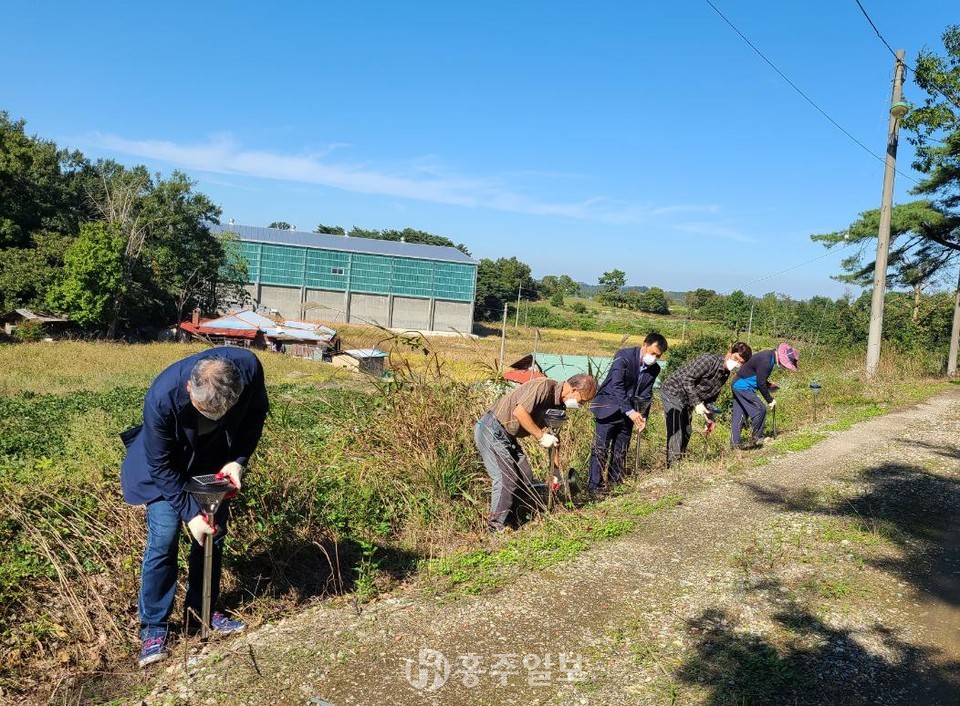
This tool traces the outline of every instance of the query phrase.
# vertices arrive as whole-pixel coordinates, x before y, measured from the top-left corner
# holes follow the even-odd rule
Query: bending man
[[[215,527],[209,527],[196,500],[183,490],[192,476],[223,472],[239,491],[243,471],[260,438],[268,408],[263,369],[255,354],[245,349],[224,347],[207,350],[171,365],[154,380],[145,397],[142,425],[122,434],[127,451],[121,470],[122,495],[129,504],[146,504],[147,543],[144,554],[138,605],[142,646],[139,661],[141,667],[167,657],[168,620],[172,612],[177,580],[177,549],[181,522],[186,524],[192,537],[185,608],[199,616],[201,611],[204,541],[214,541],[211,603],[215,606],[219,591],[223,543],[227,528],[230,501],[222,502],[215,516]],[[244,624],[214,611],[209,628],[222,634],[243,630]]]
[[[692,432],[692,412],[711,422],[714,415],[707,406],[716,400],[730,374],[751,358],[752,350],[746,343],[737,342],[723,355],[707,353],[688,361],[667,377],[661,388],[661,399],[666,420],[667,438],[667,466],[672,466],[682,458],[686,451]]]
[[[546,430],[545,412],[550,409],[575,408],[590,401],[596,395],[597,385],[593,376],[578,373],[562,383],[546,378],[532,380],[516,388],[496,403],[481,418],[475,426],[475,442],[492,483],[491,508],[487,530],[492,533],[502,531],[511,520],[514,525],[517,521],[517,510],[524,505],[533,507],[533,476],[531,468],[518,439],[532,435],[548,451],[557,444],[557,438]]]

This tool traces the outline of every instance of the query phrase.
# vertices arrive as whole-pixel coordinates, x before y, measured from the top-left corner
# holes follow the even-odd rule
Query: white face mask
[[[225,412],[215,413],[208,412],[198,409],[197,410],[199,413],[208,419],[212,421],[219,421],[225,414]]]
[[[652,354],[648,353],[643,356],[642,360],[645,366],[650,366],[657,362],[657,357]]]
[[[728,371],[732,372],[738,369],[742,365],[735,360],[731,359],[726,359],[726,367]]]
[[[568,398],[564,400],[565,406],[570,409],[576,409],[580,407],[580,403],[576,399],[572,398]]]

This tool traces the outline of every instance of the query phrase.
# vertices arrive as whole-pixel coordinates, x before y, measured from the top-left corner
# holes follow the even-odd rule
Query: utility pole
[[[505,331],[507,323],[508,305],[505,301],[504,308],[501,335],[501,341],[499,363],[499,370],[502,376],[503,372],[505,350]]]
[[[947,371],[948,377],[955,377],[957,373],[958,343],[960,339],[960,278],[958,278],[958,283],[955,298],[955,308],[951,334]]]
[[[897,50],[888,132],[887,153],[886,154],[874,281],[866,361],[866,375],[871,378],[876,374],[880,358],[885,288],[886,284],[896,157],[898,141],[899,120],[906,112],[906,105],[902,101],[902,85],[905,50]]]
[[[519,328],[520,308],[520,304],[522,287],[522,283],[518,285],[518,295],[517,300],[516,313],[515,328]]]

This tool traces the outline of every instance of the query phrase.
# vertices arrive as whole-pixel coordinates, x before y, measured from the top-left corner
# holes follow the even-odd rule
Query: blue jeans
[[[488,530],[495,531],[503,529],[510,519],[518,520],[517,511],[525,507],[530,508],[538,507],[534,495],[532,470],[519,442],[508,433],[489,411],[477,423],[475,429],[475,444],[482,458],[486,470],[492,481],[491,510],[488,520]]]
[[[178,514],[166,500],[161,499],[146,505],[147,542],[143,557],[141,583],[138,604],[142,640],[147,633],[155,633],[158,628],[166,629],[173,608],[178,572],[178,544],[181,522]],[[191,536],[186,604],[187,609],[193,609],[199,617],[201,613],[204,550]],[[218,600],[223,546],[229,514],[229,500],[222,503],[215,516],[217,529],[214,540],[212,575],[211,605],[215,605]]]
[[[732,390],[734,399],[733,412],[731,424],[731,447],[741,446],[741,428],[744,424],[745,420],[749,419],[752,425],[751,443],[757,443],[763,436],[766,413],[766,406],[755,391],[734,389]]]

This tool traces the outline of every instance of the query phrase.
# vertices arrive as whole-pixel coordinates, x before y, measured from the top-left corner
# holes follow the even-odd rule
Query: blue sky
[[[842,229],[862,211],[880,206],[883,165],[815,112],[701,0],[666,2],[489,2],[481,4],[440,2],[122,3],[17,3],[6,10],[0,36],[2,110],[27,121],[27,131],[83,151],[90,158],[109,157],[168,173],[181,168],[238,223],[261,225],[282,219],[310,231],[318,224],[427,230],[466,244],[476,257],[516,256],[531,265],[535,276],[565,273],[592,284],[606,269],[623,269],[630,284],[786,293],[799,297],[842,294],[845,286],[832,281],[841,253],[796,267],[825,253],[808,235]],[[810,0],[804,3],[713,0],[726,16],[814,101],[878,156],[885,149],[893,60],[852,0]],[[942,54],[941,32],[960,19],[955,0],[927,0],[911,8],[890,0],[860,0],[886,38],[911,64],[924,45]],[[898,169],[910,176],[911,146],[901,138]],[[910,180],[897,176],[896,201],[910,200]],[[907,78],[906,98],[923,99]]]

